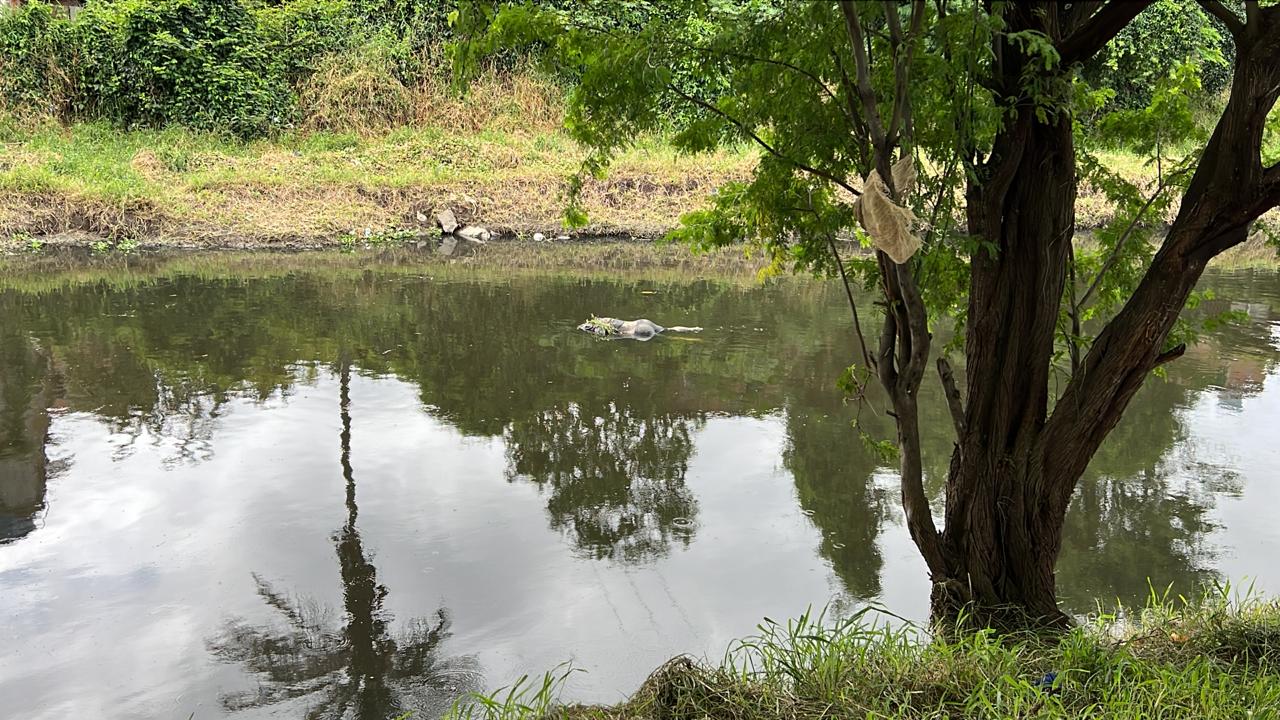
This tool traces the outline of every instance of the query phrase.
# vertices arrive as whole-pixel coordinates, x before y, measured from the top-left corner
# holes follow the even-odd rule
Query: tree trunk
[[[945,528],[942,538],[945,571],[934,597],[935,612],[946,616],[966,602],[990,608],[1008,606],[1022,613],[1059,622],[1053,571],[1055,556],[1044,548],[1060,544],[1063,517],[1044,523],[1034,513],[1040,482],[1031,459],[1046,418],[1050,367],[1073,234],[1076,187],[1074,150],[1070,118],[1064,114],[1049,124],[1039,122],[1032,108],[1022,108],[997,141],[987,176],[971,185],[968,195],[969,232],[987,245],[972,257],[966,349],[967,405],[948,480]]]

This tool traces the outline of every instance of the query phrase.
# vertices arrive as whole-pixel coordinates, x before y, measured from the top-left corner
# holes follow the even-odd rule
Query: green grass
[[[1274,718],[1280,714],[1280,604],[1223,588],[1199,602],[1155,596],[1143,610],[1098,616],[1061,635],[999,635],[989,630],[927,634],[919,628],[874,621],[870,610],[839,621],[809,613],[789,622],[763,622],[757,636],[736,643],[717,664],[679,656],[658,669],[629,700],[615,706],[557,706],[555,696],[568,674],[563,670],[457,707],[452,714],[460,720],[505,720],[525,717],[782,720],[820,718]]]
[[[428,229],[431,208],[452,206],[464,221],[485,225],[499,234],[526,236],[538,231],[551,236],[562,231],[565,180],[579,168],[584,152],[546,117],[523,123],[508,111],[491,110],[489,123],[467,127],[461,117],[434,125],[412,125],[372,134],[298,129],[267,139],[246,142],[222,135],[179,128],[122,130],[98,122],[63,126],[48,120],[22,120],[0,112],[0,250],[15,248],[14,238],[26,234],[42,237],[75,231],[97,238],[207,247],[231,245],[275,245],[336,246],[346,234]],[[755,150],[743,147],[695,157],[679,155],[659,137],[643,137],[616,158],[608,178],[588,182],[582,197],[591,222],[581,233],[656,237],[671,229],[682,214],[704,205],[710,192],[728,180],[748,177],[755,162]],[[1155,169],[1140,156],[1117,150],[1098,154],[1108,166],[1143,187],[1154,183]],[[1108,222],[1114,209],[1098,191],[1084,185],[1077,202],[1077,224],[1084,229]],[[1217,261],[1229,267],[1276,267],[1276,255],[1259,242]],[[1150,222],[1171,221],[1176,205],[1165,218],[1149,218]],[[528,107],[549,107],[529,99]]]
[[[121,131],[104,124],[84,123],[64,127],[52,122],[25,122],[0,115],[0,241],[17,232],[47,234],[80,229],[100,236],[147,235],[143,238],[213,244],[229,236],[266,243],[289,238],[329,244],[351,229],[406,227],[420,209],[448,205],[465,214],[464,218],[506,233],[558,232],[562,226],[564,181],[579,168],[584,153],[561,131],[533,126],[528,130],[494,127],[470,129],[412,125],[373,135],[296,130],[268,140],[245,142],[222,136],[179,129]],[[609,178],[589,183],[584,194],[593,233],[656,235],[670,228],[681,214],[700,205],[714,187],[749,172],[755,156],[741,149],[693,158],[679,155],[657,138],[643,138],[617,158]]]

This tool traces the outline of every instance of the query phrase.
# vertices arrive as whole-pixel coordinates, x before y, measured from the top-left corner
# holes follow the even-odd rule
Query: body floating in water
[[[626,338],[642,340],[648,340],[663,332],[700,332],[703,328],[679,326],[664,327],[644,318],[626,321],[613,318],[601,317],[594,317],[579,325],[578,329],[601,337],[614,338]]]

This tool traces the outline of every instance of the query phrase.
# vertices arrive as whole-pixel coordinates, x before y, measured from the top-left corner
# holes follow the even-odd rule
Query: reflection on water
[[[56,378],[49,365],[49,358],[40,346],[17,333],[0,333],[0,545],[24,537],[34,531],[40,513],[44,510],[46,489],[50,470],[46,450]]]
[[[548,409],[511,423],[504,434],[510,465],[510,478],[533,481],[548,492],[547,505],[552,527],[567,533],[584,553],[593,558],[638,562],[666,553],[673,541],[686,547],[692,538],[697,502],[683,480],[693,446],[691,431],[701,424],[698,420],[660,414],[640,414],[634,409],[611,402],[595,409],[575,405]]]
[[[118,284],[87,284],[36,294],[0,290],[0,618],[13,651],[0,658],[0,704],[22,716],[387,717],[409,710],[437,716],[458,694],[572,661],[589,671],[568,688],[572,699],[615,700],[671,654],[716,653],[765,615],[786,616],[829,601],[841,608],[876,599],[908,617],[926,613],[926,577],[901,524],[894,470],[867,451],[849,427],[853,409],[840,403],[833,381],[854,357],[837,288],[811,282],[752,288],[713,283],[618,283],[531,277],[441,282],[404,268],[216,279],[180,275]],[[1207,581],[1253,575],[1263,588],[1280,591],[1267,550],[1280,533],[1267,518],[1280,493],[1271,481],[1280,453],[1266,429],[1280,416],[1280,279],[1270,273],[1210,276],[1218,298],[1205,306],[1246,312],[1249,324],[1221,328],[1147,386],[1089,469],[1068,518],[1058,584],[1069,610],[1088,613],[1097,599],[1141,600],[1150,584],[1186,592]],[[602,313],[707,327],[705,333],[638,343],[603,343],[572,330],[581,317]],[[939,503],[952,439],[942,401],[922,402],[928,488]],[[889,418],[864,414],[863,425],[888,436]]]
[[[340,362],[340,460],[345,487],[346,522],[334,537],[342,583],[345,614],[340,632],[332,628],[331,615],[313,601],[299,601],[253,573],[259,596],[284,619],[284,628],[251,625],[232,619],[222,634],[209,642],[209,651],[221,660],[240,663],[261,679],[258,688],[222,696],[222,706],[230,712],[275,705],[301,697],[308,702],[307,718],[356,718],[360,720],[380,720],[411,711],[442,714],[457,697],[482,689],[474,663],[467,658],[438,660],[438,645],[447,637],[450,618],[442,607],[429,619],[414,619],[397,639],[390,636],[391,619],[383,606],[388,590],[378,582],[376,568],[368,559],[357,526],[356,482],[351,460],[350,361]]]

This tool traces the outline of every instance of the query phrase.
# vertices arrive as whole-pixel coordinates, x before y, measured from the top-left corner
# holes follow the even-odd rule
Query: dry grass
[[[315,72],[302,83],[298,93],[299,107],[304,119],[304,126],[309,129],[348,132],[371,135],[402,126],[409,118],[411,105],[410,92],[390,71],[389,64],[367,52],[345,52],[328,55],[320,61]]]
[[[439,127],[403,127],[390,132],[357,132],[299,131],[272,140],[243,143],[178,129],[120,132],[102,125],[0,124],[0,243],[16,233],[47,234],[73,230],[185,244],[224,243],[231,236],[258,243],[335,244],[340,236],[355,229],[419,228],[419,213],[431,217],[431,208],[452,207],[465,219],[507,236],[561,233],[566,179],[576,170],[584,154],[564,135],[526,122],[520,132],[498,130],[518,115],[553,106],[551,91],[536,78],[490,74],[474,87],[476,93],[514,90],[518,105],[504,108],[495,100],[463,119],[452,97],[438,97],[446,122],[484,125],[480,131],[453,132]],[[680,215],[702,205],[712,190],[728,180],[746,177],[755,161],[749,153],[729,151],[695,158],[679,156],[656,139],[640,139],[634,148],[619,157],[608,179],[588,182],[582,197],[591,222],[580,232],[656,237],[673,227]]]
[[[378,46],[370,45],[357,50],[329,55],[320,61],[316,71],[299,87],[299,104],[305,129],[356,133],[369,138],[404,126],[437,128],[449,133],[464,135],[485,131],[521,135],[557,133],[563,124],[566,91],[553,80],[531,68],[507,69],[490,66],[471,82],[464,96],[445,70],[449,62],[437,56],[439,49],[431,50],[421,60],[422,66],[437,69],[426,73],[419,83],[407,87],[392,73],[393,63]],[[507,167],[515,156],[507,154]]]
[[[412,97],[412,115],[414,123],[421,126],[435,126],[461,133],[472,133],[487,130],[508,133],[531,134],[548,134],[558,132],[564,123],[565,89],[549,79],[532,71],[503,71],[489,67],[473,81],[466,96],[460,95],[449,79],[441,74],[430,74],[422,84],[415,88]]]
[[[500,235],[511,237],[561,233],[567,178],[577,170],[585,154],[561,130],[565,89],[529,70],[483,72],[463,99],[441,74],[407,89],[385,70],[390,64],[356,56],[327,61],[302,92],[308,128],[250,143],[179,129],[122,131],[97,123],[63,126],[47,118],[0,116],[0,246],[17,234],[46,235],[72,231],[170,244],[200,246],[255,245],[332,246],[352,230],[428,229],[433,208],[452,207],[464,221],[483,225]],[[642,138],[616,159],[607,179],[588,181],[581,195],[590,222],[578,234],[659,237],[674,227],[681,215],[704,205],[712,191],[727,181],[748,178],[756,162],[753,149],[731,149],[695,157],[679,156],[659,138]],[[1111,218],[1112,208],[1096,189],[1082,186],[1076,208],[1081,229],[1099,226]],[[1152,184],[1155,173],[1139,158],[1121,153],[1103,153],[1106,164],[1142,186]],[[1274,265],[1275,257],[1260,243],[1250,243],[1218,261],[1229,266]]]

